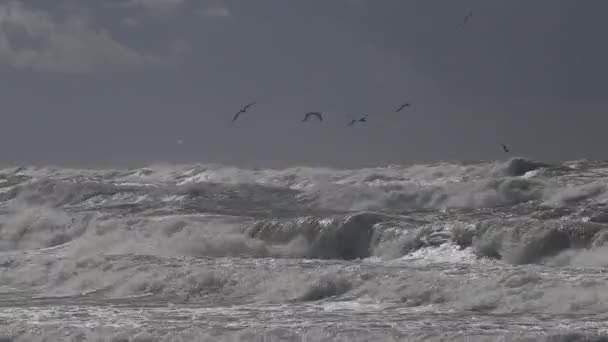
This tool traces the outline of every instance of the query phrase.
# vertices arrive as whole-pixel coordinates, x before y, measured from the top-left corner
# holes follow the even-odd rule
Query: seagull
[[[348,126],[352,126],[357,122],[367,122],[367,115],[364,116],[359,119],[353,119],[346,125]]]
[[[306,122],[312,116],[316,117],[320,120],[318,121],[323,121],[322,113],[318,112],[309,112],[307,113],[306,113],[302,122]]]
[[[409,107],[412,105],[409,103],[405,103],[403,104],[396,109],[395,112],[399,112],[403,110],[404,108]]]
[[[236,121],[240,115],[240,114],[245,113],[246,113],[249,108],[254,105],[255,105],[255,102],[253,102],[248,104],[244,107],[238,112],[237,112],[233,118],[232,122]]]
[[[509,153],[510,151],[508,147],[504,144],[501,144],[502,148],[505,153]]]
[[[469,11],[465,17],[463,21],[463,26],[467,23],[472,16],[473,12],[471,11]]]

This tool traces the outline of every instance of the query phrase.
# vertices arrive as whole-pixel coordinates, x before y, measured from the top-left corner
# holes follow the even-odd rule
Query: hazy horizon
[[[494,160],[520,156],[546,161],[606,159],[603,146],[608,140],[604,131],[608,123],[606,92],[608,48],[599,43],[608,26],[603,16],[608,4],[597,0],[583,2],[539,0],[533,3],[472,0],[460,2],[403,0],[369,1],[363,0],[309,1],[305,2],[204,0],[121,0],[89,1],[61,0],[51,3],[37,0],[28,2],[8,1],[0,4],[0,68],[4,81],[0,86],[0,98],[4,107],[0,131],[1,165],[58,165],[92,167],[140,166],[161,163],[216,163],[258,167],[313,166],[348,167],[442,161]],[[325,121],[301,123],[304,112],[323,111]],[[232,124],[232,117],[241,107],[254,100],[258,104]],[[348,117],[370,116],[368,123],[346,128]],[[413,106],[395,114],[395,107],[407,101]],[[513,154],[504,155],[499,143],[508,144]],[[465,26],[462,21],[471,10],[473,14]]]

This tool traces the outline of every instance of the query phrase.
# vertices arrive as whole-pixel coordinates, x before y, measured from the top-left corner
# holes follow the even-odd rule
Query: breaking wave
[[[208,296],[234,297],[243,296],[290,301],[308,301],[349,294],[366,281],[346,275],[326,274],[301,275],[301,280],[289,271],[289,291],[281,294],[264,290],[264,274],[234,276],[234,271],[196,271],[197,267],[211,260],[230,263],[235,258],[257,265],[275,259],[344,260],[437,260],[461,262],[500,262],[513,265],[532,264],[561,265],[601,265],[607,239],[606,182],[608,174],[608,163],[553,165],[517,158],[506,162],[399,166],[353,170],[339,170],[303,167],[280,170],[249,170],[210,165],[152,167],[134,170],[81,170],[54,168],[5,169],[0,174],[0,252],[4,284],[16,288],[41,290],[48,294],[94,293],[109,296],[143,295],[149,293],[191,300]],[[439,292],[403,294],[403,301],[410,303],[433,302],[448,300]],[[122,281],[127,274],[133,274],[127,282]]]
[[[98,243],[103,240],[116,240],[111,247],[119,251],[122,245],[151,247],[168,254],[218,256],[243,255],[258,257],[278,255],[330,259],[357,259],[382,254],[381,248],[401,242],[402,254],[426,246],[452,242],[463,247],[473,246],[480,255],[515,262],[530,262],[568,248],[585,248],[601,244],[607,214],[604,205],[608,197],[605,184],[606,165],[597,163],[590,167],[548,164],[516,158],[503,163],[441,164],[347,170],[296,168],[281,170],[249,170],[218,166],[184,166],[149,168],[134,170],[84,170],[37,168],[6,169],[0,176],[0,196],[4,216],[0,232],[3,250],[53,247],[75,240],[77,244]],[[530,248],[534,253],[522,252]]]

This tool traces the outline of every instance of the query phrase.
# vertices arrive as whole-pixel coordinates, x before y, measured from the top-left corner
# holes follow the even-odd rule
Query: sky
[[[348,167],[464,160],[494,160],[507,158],[499,146],[505,142],[515,155],[546,161],[608,158],[608,46],[606,42],[608,2],[601,0],[457,0],[99,0],[5,0],[0,2],[0,118],[0,164],[44,164],[95,167],[133,166],[160,163],[218,163],[255,167],[282,167],[300,165]],[[324,122],[301,122],[305,112],[322,111]],[[232,124],[232,116],[249,101],[257,104]],[[348,120],[368,115],[367,122],[347,128]],[[406,101],[412,106],[396,114],[394,109]]]

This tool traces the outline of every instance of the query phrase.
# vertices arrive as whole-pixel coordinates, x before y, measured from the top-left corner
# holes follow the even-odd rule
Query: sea
[[[0,341],[221,341],[554,341],[608,341],[608,167],[608,162],[583,160],[556,163],[516,158],[499,161],[398,165],[353,169],[298,167],[278,169],[248,168],[212,164],[178,165],[161,164],[129,169],[82,169],[55,167],[16,167],[0,169]]]

